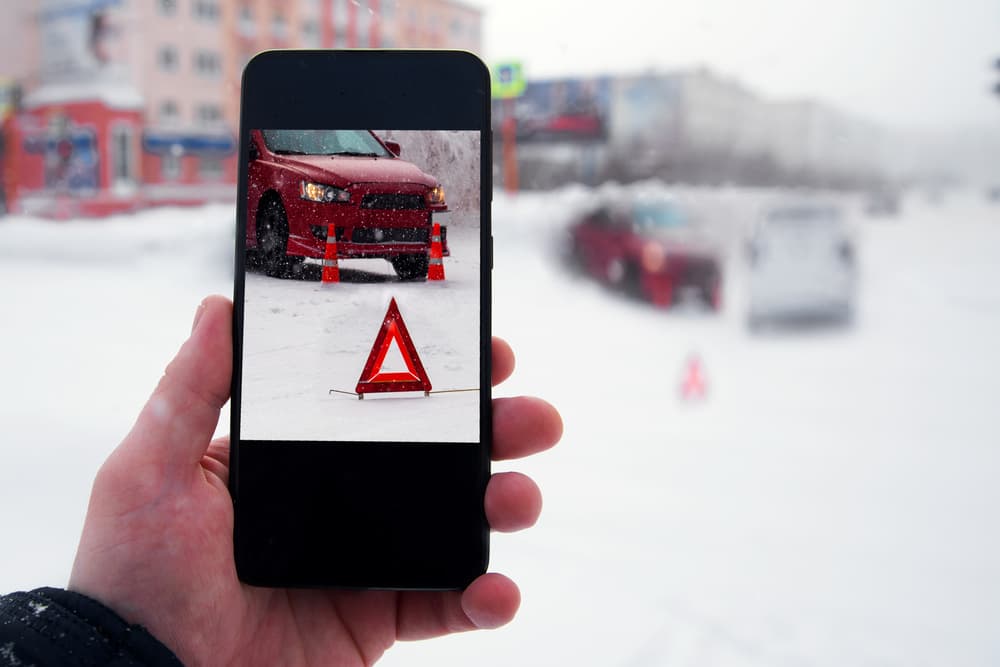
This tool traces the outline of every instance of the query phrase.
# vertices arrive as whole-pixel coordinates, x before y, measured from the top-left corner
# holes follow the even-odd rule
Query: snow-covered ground
[[[528,470],[541,484],[547,506],[535,530],[493,537],[492,567],[514,576],[525,596],[518,620],[500,631],[397,646],[384,658],[384,665],[612,665],[983,666],[1000,664],[1000,426],[996,418],[1000,383],[1000,210],[957,197],[938,207],[910,201],[900,220],[867,221],[859,231],[862,267],[859,312],[855,327],[776,330],[750,337],[743,326],[738,264],[727,271],[725,310],[717,317],[692,307],[665,312],[620,299],[602,287],[571,277],[553,257],[562,224],[595,194],[574,187],[554,193],[527,193],[494,201],[495,270],[494,329],[518,351],[519,369],[498,394],[532,393],[550,398],[564,413],[567,433],[561,446],[528,462],[496,466]],[[203,293],[230,291],[231,210],[219,207],[195,211],[163,210],[110,221],[60,224],[21,219],[0,220],[0,397],[0,591],[66,582],[93,472],[125,431],[186,331]],[[709,386],[706,400],[684,401],[678,396],[686,361],[699,356]],[[741,215],[761,193],[722,192],[711,197]]]
[[[457,227],[449,235],[450,257],[446,258],[446,281],[399,282],[388,262],[380,259],[341,260],[341,282],[327,285],[315,281],[279,280],[255,272],[247,275],[245,289],[243,392],[240,429],[243,439],[270,440],[346,440],[479,442],[479,394],[473,390],[479,383],[480,303],[480,248],[478,227]],[[394,297],[420,360],[436,393],[432,395],[371,394],[364,402],[340,392],[354,392],[390,303]],[[406,371],[401,350],[394,344],[381,369],[386,372]]]

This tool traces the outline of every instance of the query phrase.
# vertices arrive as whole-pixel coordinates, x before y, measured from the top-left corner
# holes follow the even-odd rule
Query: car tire
[[[429,260],[427,254],[411,254],[394,257],[390,261],[393,268],[400,280],[405,281],[415,281],[426,280],[428,271]]]
[[[644,293],[642,282],[642,275],[639,266],[633,263],[625,265],[621,286],[624,293],[628,298],[636,300],[649,300]]]
[[[700,295],[703,302],[708,308],[714,312],[718,312],[721,308],[722,304],[721,285],[718,281],[705,286],[700,289]]]
[[[279,200],[272,198],[263,203],[258,210],[256,223],[259,263],[268,277],[286,278],[294,276],[301,272],[303,258],[287,255],[289,229],[287,215],[283,206]]]

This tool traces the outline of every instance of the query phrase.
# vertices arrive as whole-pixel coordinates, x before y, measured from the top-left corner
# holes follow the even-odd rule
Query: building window
[[[200,178],[207,180],[218,180],[222,178],[223,174],[223,162],[221,158],[213,156],[202,156],[199,160],[199,164],[198,169]]]
[[[197,19],[208,21],[214,21],[218,20],[220,13],[219,5],[217,0],[195,0],[193,7],[194,15]]]
[[[134,131],[130,125],[118,125],[113,127],[111,132],[112,154],[113,184],[116,189],[129,189],[134,187],[136,183],[136,160],[134,144]]]
[[[321,45],[320,25],[314,20],[305,20],[302,25],[302,29],[301,33],[303,45],[310,48],[319,48]]]
[[[156,0],[156,3],[162,15],[175,15],[178,7],[178,0]]]
[[[169,181],[175,181],[179,179],[181,175],[181,157],[179,153],[170,152],[161,155],[161,175],[164,180]]]
[[[177,70],[179,62],[179,56],[176,48],[168,45],[160,48],[157,55],[157,60],[160,70],[171,72]]]
[[[271,29],[273,38],[278,41],[286,41],[288,38],[288,25],[286,20],[282,14],[275,14],[272,19],[272,24]]]
[[[242,5],[239,10],[238,23],[238,31],[243,37],[251,38],[256,35],[256,25],[251,7],[248,5]]]
[[[171,125],[175,124],[179,121],[180,115],[179,109],[177,103],[172,100],[166,100],[160,103],[158,121],[163,125]]]
[[[197,107],[196,112],[196,119],[199,124],[207,126],[212,126],[220,124],[222,120],[222,110],[218,105],[210,104],[202,104]]]
[[[218,77],[221,73],[221,57],[219,53],[208,51],[198,51],[195,55],[195,70],[200,76],[209,77]]]

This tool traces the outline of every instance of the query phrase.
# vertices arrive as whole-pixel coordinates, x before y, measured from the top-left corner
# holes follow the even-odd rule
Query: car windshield
[[[658,201],[656,202],[640,202],[635,204],[633,210],[633,219],[637,230],[648,233],[663,233],[673,231],[687,226],[689,221],[685,213],[673,202]]]
[[[374,137],[371,133],[365,130],[263,130],[263,136],[268,149],[277,154],[296,155],[341,155],[383,157],[394,157]]]

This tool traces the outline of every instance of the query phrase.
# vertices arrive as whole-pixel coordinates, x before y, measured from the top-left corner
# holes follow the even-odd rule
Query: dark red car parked
[[[401,280],[426,279],[432,223],[448,210],[440,183],[411,163],[399,158],[400,147],[396,142],[383,141],[370,130],[256,130],[251,132],[248,181],[248,216],[246,238],[248,264],[261,266],[269,276],[286,277],[298,272],[305,258],[324,258],[329,223],[335,224],[338,258],[381,258],[389,261]],[[443,254],[447,255],[446,228],[442,226]]]
[[[684,292],[693,292],[713,310],[718,310],[721,304],[722,275],[720,262],[712,244],[700,236],[689,212],[669,198],[632,198],[625,202],[603,205],[586,214],[570,228],[571,255],[577,266],[596,279],[622,289],[630,294],[659,306],[667,307],[676,302]]]

